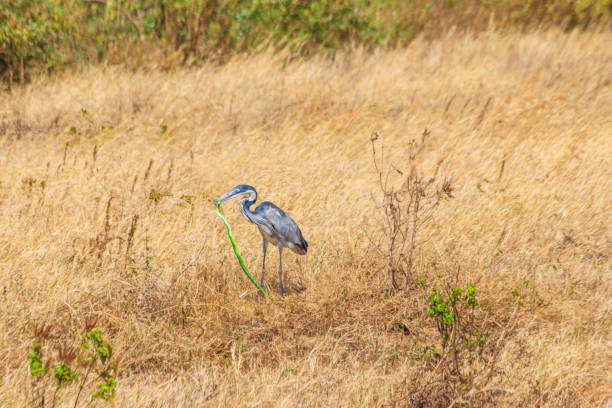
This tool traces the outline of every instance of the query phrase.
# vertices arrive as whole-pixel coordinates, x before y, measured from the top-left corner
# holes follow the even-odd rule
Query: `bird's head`
[[[251,186],[242,184],[243,185],[238,185],[233,188],[227,193],[223,195],[213,202],[216,206],[224,201],[248,194],[254,199],[256,197],[256,193],[255,189]]]

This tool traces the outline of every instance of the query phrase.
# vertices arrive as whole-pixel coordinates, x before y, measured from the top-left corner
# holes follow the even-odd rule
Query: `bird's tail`
[[[306,254],[308,249],[308,244],[306,240],[304,238],[300,244],[300,248],[303,250],[303,254]]]
[[[300,242],[296,245],[295,252],[301,255],[303,255],[307,253],[308,247],[308,243],[304,238],[300,230],[299,233]]]

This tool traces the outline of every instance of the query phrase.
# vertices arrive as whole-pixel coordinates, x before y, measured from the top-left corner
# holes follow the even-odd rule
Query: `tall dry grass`
[[[283,55],[236,58],[226,65],[164,73],[128,73],[116,67],[100,67],[61,75],[0,96],[0,375],[0,406],[28,406],[32,400],[26,358],[36,324],[52,324],[51,343],[77,339],[86,320],[95,318],[118,354],[120,372],[116,406],[393,406],[446,404],[437,393],[438,371],[423,356],[424,347],[440,345],[422,297],[410,291],[388,296],[386,260],[379,256],[380,224],[373,220],[378,192],[369,139],[374,131],[380,135],[388,161],[407,172],[410,140],[423,144],[415,159],[417,170],[427,175],[436,170],[452,178],[454,199],[444,202],[421,234],[415,260],[416,274],[429,283],[460,267],[459,282],[475,282],[482,303],[490,305],[494,321],[501,327],[512,318],[512,290],[518,288],[524,298],[489,383],[470,391],[468,403],[510,406],[608,406],[612,401],[612,283],[611,279],[612,143],[612,34],[565,34],[555,31],[519,35],[491,33],[477,37],[447,37],[433,42],[415,41],[406,49],[367,54],[357,50],[336,56],[334,61],[318,59],[284,65]],[[310,244],[308,256],[285,256],[287,297],[282,301],[254,303],[254,288],[242,275],[219,219],[205,197],[215,197],[241,182],[257,187],[260,199],[275,202],[294,217]],[[225,207],[244,258],[258,277],[261,258],[260,236],[230,202]],[[278,254],[271,250],[267,269],[274,272]],[[268,289],[278,291],[277,278],[269,272]],[[64,394],[60,403],[70,407],[75,396]],[[465,393],[454,405],[466,404]],[[522,287],[528,278],[533,290]]]

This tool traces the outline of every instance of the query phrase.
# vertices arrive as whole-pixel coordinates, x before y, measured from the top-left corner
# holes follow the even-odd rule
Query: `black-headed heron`
[[[240,209],[245,218],[257,226],[261,234],[263,241],[263,260],[261,282],[262,287],[264,282],[266,254],[268,241],[277,245],[279,252],[279,288],[281,296],[283,295],[282,274],[282,252],[284,247],[287,247],[296,253],[302,255],[307,254],[308,244],[302,234],[300,229],[293,219],[281,209],[271,202],[263,202],[256,207],[254,211],[249,210],[255,202],[257,198],[257,192],[252,186],[246,185],[238,185],[216,200],[215,204],[234,198],[241,196],[243,197],[240,202]]]

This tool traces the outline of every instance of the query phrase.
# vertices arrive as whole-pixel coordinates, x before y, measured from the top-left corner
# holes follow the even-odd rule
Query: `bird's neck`
[[[240,203],[240,209],[244,217],[251,222],[254,222],[254,215],[250,208],[255,202],[257,198],[257,194],[254,191],[244,196]]]

